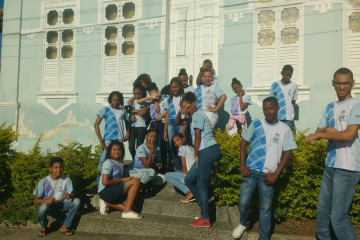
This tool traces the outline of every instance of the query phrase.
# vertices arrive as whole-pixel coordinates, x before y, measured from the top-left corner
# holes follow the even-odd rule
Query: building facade
[[[360,81],[360,0],[261,0],[255,1],[239,0],[5,0],[4,8],[0,84],[0,121],[10,123],[20,135],[16,145],[21,150],[29,150],[42,133],[42,149],[56,150],[58,143],[76,140],[86,145],[98,143],[93,127],[97,112],[103,105],[107,105],[107,95],[114,90],[119,90],[128,98],[132,96],[132,83],[140,73],[148,73],[161,88],[184,67],[194,82],[204,59],[211,59],[219,79],[219,85],[229,97],[234,95],[231,88],[231,79],[236,76],[242,83],[247,94],[252,95],[253,105],[248,108],[252,119],[262,117],[261,102],[269,93],[271,83],[281,78],[280,72],[284,64],[291,64],[294,68],[293,80],[299,85],[296,127],[301,130],[315,129],[326,103],[336,99],[331,83],[333,72],[343,66],[351,69]],[[225,128],[229,115],[229,101],[220,113],[219,127]],[[355,85],[354,96],[360,91],[360,85]]]

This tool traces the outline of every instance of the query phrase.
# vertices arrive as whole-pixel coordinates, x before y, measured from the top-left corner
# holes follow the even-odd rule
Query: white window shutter
[[[263,11],[273,11],[276,17],[274,9],[255,11],[255,23],[254,40],[255,44],[254,51],[254,60],[255,68],[253,76],[253,87],[259,87],[270,86],[272,82],[276,79],[276,71],[278,63],[277,60],[277,52],[278,38],[276,33],[278,32],[278,26],[275,22],[269,26],[261,26],[258,20],[259,14]],[[269,36],[275,36],[273,37]]]
[[[294,68],[294,72],[291,80],[302,86],[303,82],[302,78],[303,66],[303,61],[302,57],[303,51],[303,8],[296,6],[289,6],[291,7],[280,9],[279,13],[279,23],[280,27],[279,36],[279,61],[278,70],[277,74],[280,75],[281,70],[284,65],[290,65]],[[286,10],[293,9],[299,12],[299,18],[294,22],[288,23],[283,21],[281,16],[283,11],[288,11]]]
[[[343,43],[344,49],[344,66],[350,69],[353,73],[355,80],[360,80],[360,37],[359,20],[355,20],[360,18],[360,7],[355,7],[350,4],[349,1],[344,1],[344,45]]]

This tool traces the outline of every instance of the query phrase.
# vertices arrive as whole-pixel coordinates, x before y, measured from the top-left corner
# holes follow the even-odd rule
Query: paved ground
[[[178,240],[174,238],[169,238],[163,237],[165,238],[151,237],[141,237],[121,235],[111,234],[98,233],[94,233],[76,232],[76,234],[70,237],[66,236],[59,231],[49,233],[46,237],[40,238],[37,234],[39,229],[32,228],[0,227],[0,240],[17,240],[46,239],[67,240],[71,239],[82,240],[90,240],[94,239],[99,240],[115,240],[119,239],[124,240],[140,240],[144,239],[151,240],[159,239],[170,240]]]

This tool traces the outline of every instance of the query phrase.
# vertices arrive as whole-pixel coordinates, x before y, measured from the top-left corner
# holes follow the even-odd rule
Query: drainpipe
[[[22,25],[22,14],[23,4],[23,0],[21,0],[20,3],[20,17],[19,32],[19,36],[18,55],[18,60],[17,79],[17,83],[16,102],[16,133],[18,136],[19,130],[19,111],[20,107],[19,96],[19,89],[20,75],[20,71],[21,53],[21,49],[22,39],[21,35]]]
[[[170,16],[171,0],[166,0],[166,19],[165,42],[165,83],[168,84],[169,82],[169,58],[170,54],[169,53],[170,35]]]

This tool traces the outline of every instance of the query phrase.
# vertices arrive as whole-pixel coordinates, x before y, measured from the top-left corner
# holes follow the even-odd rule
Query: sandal
[[[47,228],[41,228],[39,233],[38,234],[39,237],[43,237],[47,235]]]
[[[65,234],[67,236],[71,236],[75,234],[75,231],[73,229],[65,228],[65,231],[62,227],[61,230],[61,232]]]

